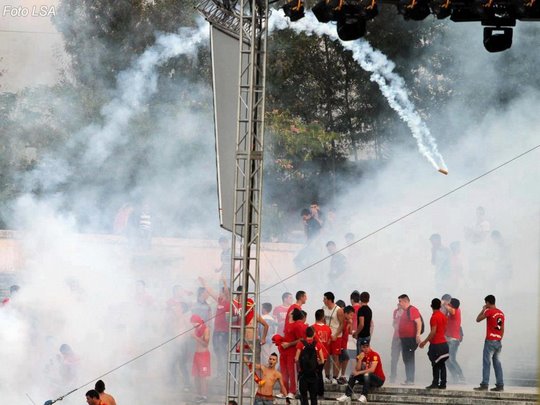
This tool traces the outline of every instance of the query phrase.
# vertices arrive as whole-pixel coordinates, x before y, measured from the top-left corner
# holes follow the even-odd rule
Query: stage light
[[[513,31],[512,28],[504,27],[505,28],[497,27],[484,27],[484,39],[483,41],[485,49],[489,52],[500,52],[510,48],[512,44]]]
[[[312,11],[315,16],[319,22],[324,23],[328,23],[334,19],[334,8],[325,0],[321,0],[312,7]]]
[[[443,19],[449,17],[451,14],[451,1],[449,0],[431,0],[429,4],[430,7],[433,13],[436,17],[438,19]]]
[[[358,39],[364,36],[366,32],[366,21],[358,16],[354,18],[340,19],[337,24],[337,33],[340,39],[344,41],[349,41]]]
[[[430,15],[431,11],[428,4],[426,0],[399,0],[397,5],[399,13],[407,20],[421,21]]]
[[[287,3],[282,7],[286,16],[289,17],[292,22],[297,21],[305,16],[304,9],[304,4],[303,0],[292,0]]]

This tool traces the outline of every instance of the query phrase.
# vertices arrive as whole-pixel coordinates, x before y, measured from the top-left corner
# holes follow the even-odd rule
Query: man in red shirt
[[[445,335],[447,323],[447,317],[440,311],[441,307],[441,300],[435,297],[430,304],[433,311],[430,321],[431,330],[427,337],[418,345],[422,348],[429,342],[428,356],[432,365],[433,379],[431,385],[427,386],[426,389],[446,389],[447,378],[446,365],[445,363],[449,356],[449,350]]]
[[[372,350],[369,339],[361,339],[360,342],[361,352],[357,357],[356,367],[349,379],[345,394],[337,398],[337,401],[342,402],[348,401],[352,395],[354,386],[356,382],[362,385],[362,392],[358,400],[363,403],[367,402],[367,396],[371,387],[381,387],[385,381],[385,375],[382,366],[382,361],[379,354],[373,350]]]
[[[495,306],[496,298],[492,295],[485,296],[485,304],[476,319],[477,323],[486,319],[486,338],[484,343],[483,356],[483,377],[479,387],[475,387],[474,390],[479,391],[484,391],[488,389],[490,374],[491,362],[492,360],[496,379],[496,386],[490,391],[504,391],[504,386],[502,365],[499,358],[502,347],[501,342],[504,334],[505,314]]]
[[[332,332],[331,328],[325,324],[325,315],[323,309],[319,309],[315,312],[315,316],[316,322],[312,326],[315,332],[315,338],[322,346],[323,358],[323,362],[319,365],[318,372],[318,397],[324,397],[324,386],[323,373],[324,365],[329,356],[330,350],[330,344]]]
[[[405,294],[403,294],[398,297],[398,304],[403,309],[403,313],[399,320],[398,333],[401,343],[403,361],[405,366],[406,379],[403,385],[414,385],[415,371],[415,351],[421,339],[422,319],[418,309],[411,305],[409,297]]]
[[[304,305],[307,301],[307,295],[305,291],[300,290],[296,293],[295,297],[297,302],[293,304],[288,308],[287,313],[285,318],[285,322],[283,330],[284,334],[288,324],[293,321],[292,316],[292,311],[295,309],[302,310],[302,305]]]
[[[210,353],[208,349],[210,338],[210,330],[207,326],[204,321],[199,315],[193,314],[191,317],[190,321],[193,326],[193,331],[191,336],[196,342],[195,352],[193,354],[192,373],[193,379],[195,383],[197,396],[195,402],[200,403],[204,403],[207,401],[208,389],[208,379],[211,374],[211,364]]]
[[[398,334],[399,326],[400,319],[403,313],[403,310],[399,304],[393,312],[392,319],[392,325],[394,330],[392,339],[391,348],[391,366],[390,383],[394,383],[397,375],[397,364],[399,360],[399,356],[402,351],[401,345],[401,341]]]
[[[217,362],[217,373],[221,375],[225,374],[227,369],[227,356],[229,332],[229,326],[228,317],[230,314],[230,293],[225,276],[222,273],[221,281],[222,287],[219,293],[211,288],[205,279],[199,276],[199,280],[210,296],[217,303],[214,319],[214,329],[212,337],[212,345]],[[234,308],[237,309],[240,305]]]
[[[280,361],[280,368],[286,388],[288,392],[287,398],[293,399],[297,390],[296,378],[295,361],[296,346],[301,340],[305,338],[305,332],[307,327],[304,316],[301,310],[295,308],[292,312],[292,316],[293,322],[287,324],[281,346],[282,349]]]
[[[348,342],[350,333],[352,329],[353,321],[353,317],[355,313],[353,306],[347,306],[343,309],[344,315],[342,335],[339,339],[341,340],[341,347],[342,349],[339,355],[341,377],[338,378],[338,384],[346,384],[347,380],[345,377],[348,364],[350,359],[347,347]]]
[[[288,310],[293,303],[293,297],[290,292],[286,292],[282,294],[282,304],[274,308],[273,315],[274,319],[276,320],[278,324],[277,329],[278,333],[284,331],[286,319],[287,318]]]
[[[465,384],[465,379],[461,368],[457,360],[457,352],[462,339],[461,324],[461,316],[460,301],[455,298],[451,298],[449,302],[445,305],[443,300],[443,306],[446,307],[448,322],[446,330],[446,337],[449,348],[449,358],[447,362],[448,370],[456,383]]]

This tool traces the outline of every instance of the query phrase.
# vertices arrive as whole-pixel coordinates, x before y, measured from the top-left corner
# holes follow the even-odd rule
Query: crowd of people
[[[197,403],[205,403],[208,399],[209,379],[214,378],[211,385],[224,388],[225,379],[217,377],[227,375],[228,361],[229,332],[230,319],[239,324],[244,313],[247,334],[244,340],[258,342],[256,348],[248,347],[245,351],[252,352],[244,363],[259,385],[255,404],[264,405],[274,397],[274,383],[280,383],[280,397],[301,398],[303,405],[307,405],[309,396],[313,405],[324,396],[325,383],[347,385],[346,392],[337,401],[346,401],[353,395],[355,384],[362,385],[359,401],[366,402],[371,387],[381,387],[387,380],[381,357],[371,344],[375,329],[368,291],[354,291],[348,295],[349,304],[335,296],[344,296],[342,291],[324,293],[321,308],[308,315],[304,310],[308,297],[305,291],[283,293],[279,304],[268,302],[256,303],[250,298],[241,306],[241,287],[235,291],[232,301],[229,281],[231,262],[230,240],[220,238],[221,263],[215,270],[219,283],[198,276],[199,288],[193,293],[178,285],[173,286],[171,296],[164,304],[166,332],[171,335],[191,331],[175,341],[167,367],[171,385],[183,384],[183,390],[194,392]],[[415,352],[429,343],[428,355],[433,369],[433,381],[426,389],[446,389],[447,382],[464,384],[465,377],[458,361],[458,350],[463,337],[460,300],[447,294],[431,300],[432,313],[426,332],[423,317],[406,294],[401,294],[392,313],[393,335],[386,338],[391,349],[388,382],[396,383],[398,358],[402,358],[405,368],[404,385],[415,385]],[[495,307],[495,297],[489,294],[477,321],[487,320],[487,333],[483,358],[483,378],[478,390],[488,389],[491,362],[495,370],[497,392],[504,389],[502,368],[499,357],[504,329],[504,314]],[[432,261],[441,287],[450,285],[448,276],[458,264],[459,243],[450,244],[450,249],[445,247],[439,234],[433,234],[430,239],[432,246]],[[308,247],[310,242],[320,236],[323,227],[332,227],[333,215],[325,216],[316,202],[302,212]],[[74,380],[79,359],[68,344],[62,344],[58,358],[62,380]],[[336,281],[347,272],[347,258],[337,251],[336,242],[328,240],[325,247],[331,256],[328,278]],[[476,244],[491,238],[501,239],[498,233],[492,234],[480,208],[476,228],[467,230],[467,237]],[[148,292],[144,280],[137,280],[133,301],[141,308],[163,307]],[[348,233],[345,237],[348,244],[354,243],[354,235]],[[14,297],[20,289],[14,285],[9,293]],[[2,301],[2,306],[10,306],[11,297]],[[306,320],[312,317],[316,321],[310,324]],[[385,338],[378,335],[379,344]],[[92,393],[89,400],[95,399]]]
[[[336,301],[333,292],[326,292],[323,296],[323,307],[315,312],[315,323],[309,326],[306,321],[307,313],[301,309],[308,299],[305,291],[298,291],[292,303],[290,293],[283,294],[283,304],[274,310],[280,332],[271,337],[277,351],[270,354],[267,368],[263,367],[260,379],[266,383],[257,392],[255,405],[270,405],[273,384],[279,382],[281,391],[276,397],[300,398],[302,405],[308,405],[308,393],[311,405],[316,405],[319,398],[324,398],[324,384],[347,384],[346,393],[336,399],[340,402],[351,400],[356,383],[362,386],[358,400],[365,403],[371,387],[382,387],[386,380],[381,355],[370,345],[374,330],[373,314],[369,306],[370,293],[354,291],[350,294],[350,306],[340,300]],[[390,382],[395,383],[398,358],[402,357],[405,367],[405,380],[401,385],[410,386],[415,385],[415,352],[429,344],[427,355],[432,366],[433,380],[425,389],[447,389],[447,367],[453,383],[465,383],[465,378],[457,359],[457,353],[462,337],[460,300],[447,294],[440,299],[435,297],[431,302],[432,313],[429,322],[429,332],[425,329],[423,317],[406,294],[401,294],[393,314],[394,334],[391,339]],[[505,320],[504,313],[496,307],[494,295],[488,295],[476,321],[486,320],[486,333],[483,355],[483,371],[482,382],[474,390],[481,391],[488,390],[491,362],[495,371],[496,383],[492,391],[504,391],[504,382],[500,356]],[[347,366],[353,358],[352,373],[347,372]],[[275,365],[279,358],[279,373],[275,372]],[[353,350],[349,344],[351,340],[356,342]]]
[[[187,364],[186,360],[192,360],[191,377],[186,370],[182,379],[188,387],[190,379],[195,386],[197,402],[206,402],[208,393],[208,380],[214,374],[220,376],[226,375],[230,317],[239,326],[241,316],[245,316],[246,342],[257,341],[256,347],[245,346],[244,352],[252,355],[243,361],[259,385],[255,405],[267,405],[274,399],[274,383],[280,384],[278,398],[300,398],[303,405],[307,405],[309,396],[312,405],[316,405],[318,399],[323,398],[325,384],[341,384],[347,386],[346,393],[336,400],[347,401],[353,395],[355,384],[362,385],[359,401],[366,402],[371,387],[380,387],[387,381],[396,384],[398,359],[402,358],[405,368],[405,379],[401,384],[408,386],[415,385],[415,356],[417,349],[429,345],[428,355],[433,371],[433,381],[426,389],[445,389],[448,383],[465,384],[465,377],[458,361],[458,348],[463,337],[460,300],[447,294],[431,301],[432,314],[427,325],[419,311],[405,293],[399,296],[392,314],[394,334],[386,339],[391,346],[390,371],[387,379],[380,354],[370,343],[376,330],[368,292],[352,291],[348,305],[329,291],[322,296],[322,307],[314,312],[315,323],[307,323],[308,315],[304,310],[309,295],[304,291],[282,293],[280,304],[275,306],[269,302],[258,305],[249,297],[243,310],[240,305],[242,289],[238,288],[230,302],[229,287],[225,277],[220,277],[221,287],[217,292],[204,278],[198,278],[201,284],[194,305],[182,302],[179,295],[177,300],[171,299],[167,304],[174,317],[189,317],[193,330],[190,337],[196,349],[180,351],[175,365]],[[495,296],[488,295],[477,321],[487,320],[487,331],[483,359],[483,379],[477,390],[488,389],[491,362],[495,368],[496,382],[493,391],[502,391],[504,387],[501,364],[499,357],[504,329],[504,313],[495,307]],[[215,313],[211,309],[208,299],[215,300]],[[378,343],[386,338],[377,336]]]

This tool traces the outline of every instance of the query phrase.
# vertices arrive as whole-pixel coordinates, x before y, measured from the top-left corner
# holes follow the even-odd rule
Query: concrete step
[[[372,390],[368,397],[369,404],[374,405],[424,405],[428,404],[469,405],[539,405],[538,398],[539,398],[537,389],[528,387],[505,387],[505,392],[473,391],[473,386],[452,386],[445,390],[428,390],[418,387],[404,387],[391,385]],[[318,405],[338,405],[336,398],[342,395],[346,390],[346,385],[325,385],[325,398],[318,401]],[[176,399],[163,405],[193,404],[195,395],[191,393],[183,393],[180,398],[175,395]],[[223,395],[215,391],[209,396],[207,404],[223,404]],[[344,403],[355,404],[360,404],[357,400],[362,386],[356,385],[355,389],[354,400]],[[286,400],[275,398],[274,405],[286,405]],[[290,405],[300,405],[300,400],[292,400]]]
[[[400,405],[425,404],[478,405],[533,405],[538,404],[538,394],[536,390],[531,388],[511,387],[504,392],[474,391],[472,386],[468,387],[460,386],[459,389],[453,388],[442,390],[427,390],[423,388],[414,387],[410,388],[390,386],[372,390],[368,397],[369,404],[393,404]],[[319,405],[337,405],[336,398],[342,395],[345,391],[346,385],[325,385],[325,399],[317,401]],[[356,400],[360,391],[360,386],[356,385],[355,389],[354,400],[348,402],[360,403]],[[276,400],[275,405],[286,405],[286,400]],[[300,405],[300,401],[291,401],[291,405]]]
[[[480,399],[481,400],[468,398],[469,402],[448,398],[446,402],[439,402],[435,399],[431,397],[390,397],[383,401],[379,401],[372,396],[368,394],[368,403],[372,405],[387,405],[391,404],[402,405],[418,405],[435,404],[470,405],[518,405],[536,405],[539,403],[535,401],[517,401],[497,400],[493,401]],[[337,405],[343,403],[333,400],[326,400],[318,400],[318,405]],[[275,400],[274,405],[286,405],[285,400]],[[351,401],[345,402],[342,404],[361,404],[356,399]],[[299,400],[292,400],[290,405],[301,405]]]
[[[369,394],[367,398],[369,404],[389,404],[404,405],[435,404],[470,405],[521,405],[537,405],[538,401],[533,401],[515,400],[502,398],[498,399],[493,399],[465,397],[444,397],[422,396],[415,395],[411,396],[389,395],[385,396],[376,394]],[[340,403],[333,399],[326,399],[317,401],[319,405],[335,405]],[[277,405],[286,405],[286,401],[280,399],[273,402]],[[361,403],[357,401],[357,395],[354,395],[355,399],[344,403]],[[300,405],[300,400],[293,400],[290,405]]]

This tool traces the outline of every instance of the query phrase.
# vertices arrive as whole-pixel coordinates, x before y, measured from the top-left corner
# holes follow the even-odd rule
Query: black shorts
[[[340,362],[347,361],[345,360],[350,360],[349,354],[347,349],[345,348],[346,349],[342,349],[340,353],[338,358]]]

